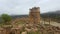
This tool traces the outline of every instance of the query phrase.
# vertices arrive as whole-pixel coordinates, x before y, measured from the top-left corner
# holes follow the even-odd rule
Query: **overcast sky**
[[[34,6],[39,7],[40,7],[41,14],[42,13],[44,13],[50,11],[59,10],[60,8],[60,0],[0,0],[0,14],[6,13],[11,15],[18,14],[16,15],[21,14],[19,15],[24,14],[28,14],[29,12],[29,8],[36,7]]]

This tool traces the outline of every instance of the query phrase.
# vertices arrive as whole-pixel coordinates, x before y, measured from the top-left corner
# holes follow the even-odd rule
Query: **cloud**
[[[41,13],[48,12],[49,11],[56,10],[60,9],[60,3],[59,5],[60,1],[60,0],[0,0],[0,14],[6,13],[11,15],[12,14],[28,14],[29,12],[29,8],[31,8],[35,6],[39,6],[41,9]]]
[[[40,3],[39,2],[41,9],[41,11],[42,13],[50,11],[59,10],[60,8],[60,3],[59,5],[60,1],[60,0],[51,0],[47,1],[44,2]]]

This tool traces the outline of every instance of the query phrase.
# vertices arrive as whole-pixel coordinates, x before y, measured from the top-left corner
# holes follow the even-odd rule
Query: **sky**
[[[33,7],[40,7],[40,11],[41,13],[45,13],[51,11],[60,10],[60,0],[0,0],[0,14],[7,13],[5,14],[14,15],[23,15],[21,14],[25,15],[23,14],[29,14],[29,9]]]

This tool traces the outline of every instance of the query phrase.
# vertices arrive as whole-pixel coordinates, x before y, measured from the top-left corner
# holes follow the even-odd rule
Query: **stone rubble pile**
[[[44,25],[36,24],[26,24],[22,25],[18,25],[17,27],[13,26],[12,29],[10,26],[10,29],[4,29],[5,27],[4,28],[0,28],[0,34],[60,34],[60,28],[58,27],[46,24],[45,25],[43,24]]]

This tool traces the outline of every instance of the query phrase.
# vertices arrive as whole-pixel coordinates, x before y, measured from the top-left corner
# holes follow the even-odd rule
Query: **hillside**
[[[28,17],[28,15],[12,15],[10,16],[14,19],[17,18]]]
[[[60,23],[60,11],[51,11],[53,12],[49,12],[40,14],[42,18],[46,20],[47,19],[51,19],[52,21],[56,21]],[[12,19],[25,17],[28,17],[28,15],[11,15]],[[1,22],[1,18],[0,20]]]
[[[53,11],[49,12],[40,14],[42,18],[46,20],[47,19],[51,19],[53,21],[59,22],[60,24],[60,11]],[[28,17],[28,15],[12,15],[10,16],[14,19],[17,18]]]
[[[50,12],[41,14],[41,17],[47,19],[47,18],[53,20],[51,21],[56,21],[60,23],[60,11],[52,11],[54,12]]]

